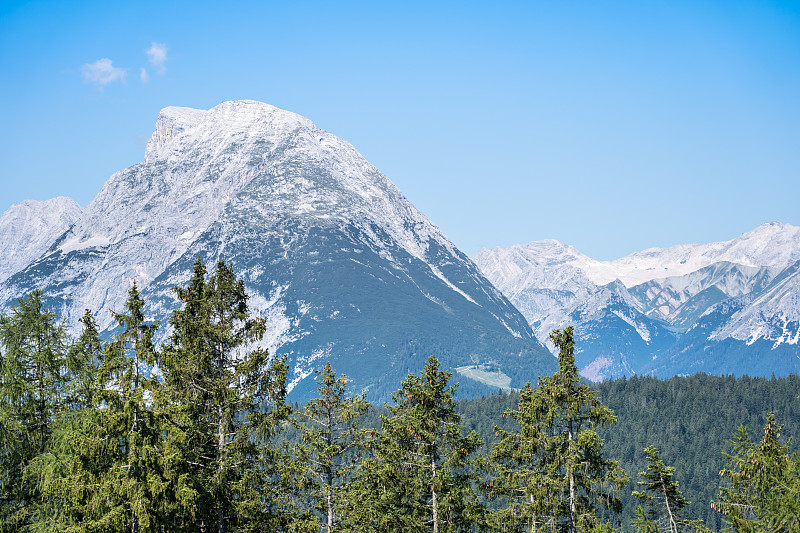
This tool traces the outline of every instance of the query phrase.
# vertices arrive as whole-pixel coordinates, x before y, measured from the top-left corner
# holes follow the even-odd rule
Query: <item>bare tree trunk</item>
[[[436,473],[436,456],[435,452],[431,455],[432,477],[431,484],[432,498],[432,508],[433,530],[434,533],[439,533],[438,514],[438,506],[436,490],[433,486],[434,481]]]
[[[133,366],[134,364],[134,378],[133,385],[130,392],[135,395],[138,391],[139,379],[139,365],[138,352],[134,343]],[[135,432],[139,430],[139,421],[138,402],[135,402],[133,409],[134,410],[132,427],[131,431]]]
[[[138,393],[139,377],[139,365],[138,352],[136,349],[136,345],[134,344],[133,362],[134,368],[134,376],[133,385],[130,393],[134,395]],[[138,400],[133,403],[133,419],[131,433],[139,432],[139,409]],[[132,519],[131,530],[134,533],[139,531],[139,523],[137,514],[134,510]],[[131,471],[138,485],[139,475],[138,466]],[[129,437],[128,442],[128,453],[131,454],[130,444],[131,440]]]
[[[220,495],[221,491],[223,460],[223,449],[225,445],[224,419],[223,416],[223,407],[220,403],[218,406],[218,437],[217,468],[218,472],[217,479],[217,494]],[[226,529],[225,506],[225,502],[223,498],[218,502],[217,517],[217,529],[218,533],[225,533]]]
[[[326,481],[327,487],[326,486],[327,506],[327,533],[332,533],[334,525],[334,517],[332,496],[333,488],[333,468],[331,463],[325,466]],[[333,442],[333,413],[329,402],[327,409],[327,425],[325,439],[329,450]]]
[[[663,476],[661,482],[662,493],[664,494],[665,502],[665,506],[668,512],[669,524],[671,533],[678,533],[677,524],[673,515],[672,511],[666,491]]]
[[[327,533],[332,533],[333,529],[334,522],[334,518],[332,500],[332,492],[330,488],[327,491],[327,506],[328,510],[327,519]]]
[[[37,371],[39,403],[39,412],[40,418],[39,422],[40,430],[40,440],[39,453],[44,455],[46,436],[47,419],[44,381],[44,370],[43,372],[41,361],[37,362]],[[41,352],[41,345],[39,349]]]
[[[577,533],[577,515],[575,489],[575,478],[572,464],[568,467],[569,485],[569,496],[570,518],[570,529],[571,533]],[[573,423],[572,419],[569,419],[568,424],[568,440],[570,444],[573,439]]]

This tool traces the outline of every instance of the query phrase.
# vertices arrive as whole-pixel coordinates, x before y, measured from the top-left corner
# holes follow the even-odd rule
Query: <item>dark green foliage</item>
[[[38,514],[47,512],[41,500],[38,484],[30,469],[32,460],[48,451],[48,444],[57,412],[67,408],[66,335],[63,326],[56,323],[55,314],[43,308],[41,291],[35,291],[12,307],[10,315],[0,317],[0,344],[3,348],[0,363],[0,531],[19,531],[28,527]]]
[[[99,369],[103,356],[97,326],[91,313],[87,311],[82,318],[82,334],[69,350],[70,383],[69,388],[70,408],[59,413],[54,422],[47,453],[39,455],[32,463],[31,468],[38,478],[43,502],[47,509],[47,513],[41,513],[31,529],[42,531],[111,531],[115,529],[104,518],[109,509],[107,490],[103,489],[107,473],[120,465],[119,439],[109,437],[106,425],[107,405],[99,403],[98,389],[103,386],[99,379]]]
[[[156,363],[152,337],[157,325],[147,324],[142,311],[144,304],[135,282],[129,292],[124,312],[113,313],[118,325],[118,333],[106,347],[100,364],[96,327],[89,314],[84,317],[84,332],[73,350],[74,357],[86,365],[76,388],[87,401],[91,396],[91,408],[76,408],[62,418],[60,430],[54,440],[58,452],[42,462],[48,492],[61,499],[62,518],[50,525],[64,529],[104,531],[155,531],[161,529],[163,517],[162,508],[167,488],[159,460],[160,428],[149,402],[156,382],[145,370]],[[79,448],[70,448],[70,442],[81,444]],[[63,482],[59,487],[57,479],[60,475]]]
[[[69,393],[69,406],[71,410],[88,409],[94,407],[94,396],[99,385],[99,372],[103,359],[103,345],[101,341],[97,324],[91,312],[87,309],[81,319],[81,333],[77,340],[70,348],[68,354],[68,366],[70,374]]]
[[[495,470],[490,495],[502,499],[505,504],[495,515],[496,526],[513,531],[580,531],[602,528],[608,511],[618,512],[621,506],[617,496],[629,479],[617,462],[604,457],[602,442],[594,427],[616,422],[612,411],[602,405],[596,392],[579,379],[575,365],[573,331],[569,327],[562,331],[554,330],[550,338],[559,349],[559,371],[552,376],[540,378],[538,387],[534,390],[528,385],[520,392],[517,410],[507,410],[505,415],[518,422],[518,430],[495,429],[501,440],[492,447],[491,458]]]
[[[420,374],[411,372],[385,408],[370,408],[363,396],[347,397],[348,383],[327,365],[319,373],[317,396],[293,422],[285,400],[288,369],[284,358],[270,358],[258,345],[265,323],[249,316],[244,285],[223,262],[208,279],[199,259],[188,287],[176,289],[183,306],[173,314],[170,342],[157,352],[152,341],[157,325],[146,321],[137,285],[133,285],[123,313],[116,313],[116,335],[104,346],[91,313],[83,315],[81,335],[71,345],[39,292],[20,300],[0,324],[0,531],[472,531],[494,527],[499,530],[608,530],[620,495],[625,503],[624,528],[652,532],[699,531],[703,521],[718,531],[724,520],[732,531],[800,531],[800,460],[770,414],[762,441],[751,441],[745,426],[736,433],[728,456],[720,453],[736,426],[764,425],[763,412],[775,412],[790,434],[800,434],[800,377],[757,379],[699,375],[666,381],[638,377],[602,383],[593,390],[577,376],[571,327],[554,333],[552,339],[560,349],[558,373],[539,379],[539,386],[457,403],[451,374],[432,356]],[[617,493],[625,478],[619,464],[605,457],[616,457],[630,470],[642,472],[641,491],[625,495]],[[411,343],[396,362],[417,365],[418,344]],[[491,501],[481,502],[476,489],[486,481]],[[396,364],[379,382],[386,386],[404,364]],[[493,481],[483,467],[492,443]],[[636,497],[644,505],[634,514]]]
[[[634,524],[639,533],[661,533],[698,532],[709,531],[702,524],[702,520],[688,521],[684,520],[681,515],[683,509],[688,503],[682,495],[677,482],[673,480],[674,467],[667,467],[660,458],[658,450],[654,446],[649,446],[644,450],[648,460],[647,470],[638,474],[645,480],[636,483],[645,490],[639,491],[634,491],[633,495],[646,505],[646,509],[641,506],[637,508]]]
[[[602,403],[613,409],[618,421],[611,427],[599,428],[606,456],[618,459],[626,472],[639,472],[647,469],[647,458],[641,451],[649,445],[658,444],[662,460],[675,467],[674,480],[678,482],[688,503],[682,512],[685,520],[703,520],[706,526],[715,531],[723,528],[723,515],[711,509],[711,503],[717,500],[719,494],[720,472],[726,465],[722,451],[728,447],[728,439],[740,424],[764,427],[766,411],[774,411],[778,419],[785,421],[784,435],[800,435],[800,375],[772,379],[724,376],[698,375],[661,380],[649,377],[613,380],[594,384]],[[497,414],[507,410],[517,410],[520,392],[499,392],[495,395],[459,402],[459,407],[466,429],[475,429],[486,442],[495,441],[493,423],[507,431],[517,431],[516,423],[511,417],[503,418]],[[629,493],[622,493],[623,510],[620,516],[624,530],[633,531],[632,520],[639,501]]]
[[[787,445],[779,440],[784,426],[777,426],[774,415],[769,413],[762,441],[752,441],[745,426],[739,428],[731,442],[732,452],[725,455],[729,464],[719,473],[723,478],[719,501],[712,506],[723,514],[730,530],[738,532],[800,532],[800,459],[797,452],[789,454]]]
[[[778,418],[786,423],[786,435],[800,435],[800,375],[772,379],[699,374],[686,377],[674,377],[666,380],[644,377],[608,381],[594,385],[603,403],[613,409],[619,421],[613,428],[600,430],[608,455],[618,459],[627,472],[638,472],[647,469],[647,461],[641,450],[651,445],[658,446],[663,462],[676,468],[674,479],[679,483],[688,504],[684,510],[685,519],[700,519],[714,531],[723,528],[722,515],[711,509],[711,503],[718,498],[719,473],[725,466],[724,449],[728,448],[728,440],[740,425],[764,428],[766,412],[774,412]],[[639,502],[631,496],[623,498],[623,522],[628,524]]]
[[[254,527],[275,529],[284,518],[280,494],[275,494],[280,474],[275,469],[280,453],[269,445],[279,423],[289,415],[289,409],[285,402],[287,368],[283,359],[274,359],[270,363],[265,349],[247,350],[248,345],[261,339],[265,330],[264,320],[250,318],[243,281],[238,280],[229,266],[222,261],[207,281],[205,267],[199,258],[194,265],[194,274],[187,288],[175,289],[184,307],[175,311],[170,321],[173,332],[162,354],[163,382],[155,393],[160,416],[167,421],[164,457],[165,467],[176,498],[176,506],[173,510],[176,527],[195,530],[246,531]]]
[[[156,531],[163,518],[163,506],[166,502],[168,489],[159,455],[161,436],[161,429],[150,400],[158,381],[146,370],[156,362],[152,337],[157,325],[146,323],[143,311],[144,304],[135,282],[129,291],[125,312],[113,313],[118,325],[118,332],[113,341],[106,345],[106,352],[99,371],[99,386],[95,400],[100,416],[96,423],[102,436],[104,470],[100,484],[97,489],[99,502],[88,521],[98,528],[113,531]]]
[[[474,432],[464,436],[460,417],[456,411],[453,398],[455,391],[448,383],[451,373],[440,370],[439,361],[431,355],[421,375],[410,374],[393,396],[394,404],[387,407],[390,415],[381,417],[382,426],[372,443],[375,455],[365,461],[354,489],[358,499],[351,502],[352,512],[349,528],[359,531],[425,531],[444,532],[473,530],[481,513],[474,491],[473,455],[480,446],[480,440]]]
[[[317,371],[318,397],[309,401],[297,418],[297,426],[303,439],[296,447],[298,458],[306,483],[304,494],[311,507],[316,513],[318,523],[315,529],[332,533],[341,521],[348,521],[342,515],[345,503],[353,495],[349,493],[349,481],[366,448],[364,443],[366,434],[360,423],[369,406],[364,396],[347,397],[347,382],[344,376],[337,378],[330,364],[326,363],[322,371]]]

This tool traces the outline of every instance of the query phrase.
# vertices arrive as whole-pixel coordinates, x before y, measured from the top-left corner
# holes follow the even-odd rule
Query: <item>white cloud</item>
[[[147,71],[143,66],[140,70],[140,78],[142,82],[143,83],[147,83],[149,80],[149,75]]]
[[[161,43],[152,42],[150,47],[146,52],[150,64],[154,66],[158,71],[159,73],[163,74],[166,69],[165,64],[167,60],[167,46]]]
[[[84,64],[81,68],[82,73],[85,81],[95,83],[104,86],[116,80],[124,80],[126,76],[126,69],[114,67],[111,60],[107,58],[102,58],[93,63]]]

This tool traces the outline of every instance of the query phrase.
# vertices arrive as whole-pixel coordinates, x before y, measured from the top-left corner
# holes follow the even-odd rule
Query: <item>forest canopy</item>
[[[559,351],[559,370],[518,391],[456,401],[457,382],[432,354],[421,373],[411,372],[384,406],[370,406],[364,395],[354,395],[329,361],[316,371],[317,395],[302,406],[287,403],[287,360],[256,347],[266,328],[265,320],[250,315],[244,282],[221,261],[210,274],[198,258],[187,286],[174,288],[181,305],[169,319],[169,337],[159,346],[153,342],[161,325],[144,315],[145,303],[134,282],[124,308],[114,314],[117,328],[104,340],[90,311],[82,317],[80,334],[73,339],[35,290],[0,317],[0,531],[435,531],[687,531],[800,531],[800,460],[788,435],[800,432],[800,377],[774,379],[695,376],[665,380],[635,377],[591,386],[577,375],[573,329],[554,330],[551,339]]]

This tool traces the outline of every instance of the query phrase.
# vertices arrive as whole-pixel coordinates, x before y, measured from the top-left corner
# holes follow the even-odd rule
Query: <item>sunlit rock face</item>
[[[614,261],[595,261],[572,247],[552,240],[480,251],[475,259],[484,274],[521,310],[542,342],[554,328],[574,324],[577,338],[576,357],[585,377],[596,380],[638,373],[652,373],[663,376],[704,371],[708,372],[765,375],[783,375],[800,370],[800,345],[797,338],[800,321],[800,293],[797,270],[800,259],[800,228],[780,223],[767,223],[730,241],[648,249]]]
[[[113,328],[112,310],[122,310],[128,288],[136,280],[147,301],[149,315],[162,320],[162,339],[168,328],[167,319],[177,304],[171,287],[187,283],[195,259],[202,256],[210,271],[219,259],[231,263],[248,288],[252,311],[267,318],[269,333],[262,343],[274,353],[289,353],[292,366],[291,383],[297,398],[314,391],[312,372],[330,359],[337,371],[348,374],[356,391],[364,390],[375,397],[385,397],[409,371],[421,368],[430,352],[436,354],[448,368],[494,360],[511,378],[514,387],[554,369],[553,357],[538,343],[524,317],[486,280],[475,265],[382,174],[346,142],[322,130],[304,117],[256,101],[233,101],[205,110],[172,107],[161,110],[143,162],[114,174],[76,220],[46,250],[0,286],[0,301],[7,305],[36,287],[44,290],[48,301],[73,328],[86,308],[93,311],[103,329]]]
[[[4,244],[0,257],[0,283],[40,257],[53,243],[61,235],[75,222],[82,212],[81,206],[71,198],[57,197],[46,201],[26,200],[12,205],[0,218],[0,243]]]

